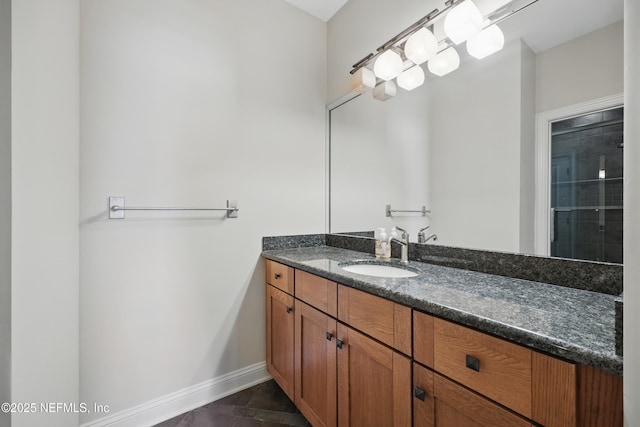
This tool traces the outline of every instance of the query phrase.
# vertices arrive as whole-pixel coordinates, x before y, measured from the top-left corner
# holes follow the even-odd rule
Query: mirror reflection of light
[[[505,41],[504,34],[498,26],[494,24],[488,27],[475,36],[471,38],[467,41],[467,49],[470,55],[471,55],[478,59],[481,59],[501,50],[504,46]]]

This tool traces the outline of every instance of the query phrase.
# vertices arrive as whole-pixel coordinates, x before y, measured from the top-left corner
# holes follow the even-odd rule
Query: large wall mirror
[[[330,107],[330,232],[337,233],[374,230],[379,227],[399,226],[409,231],[410,240],[416,242],[419,229],[429,225],[428,234],[435,233],[439,239],[428,243],[476,249],[548,255],[536,247],[536,116],[550,110],[622,93],[623,77],[623,1],[565,1],[540,0],[506,20],[503,29],[507,42],[503,50],[482,60],[464,57],[459,69],[443,77],[428,76],[424,85],[410,92],[399,90],[395,97],[385,102],[376,101],[369,92]],[[394,210],[415,212],[396,212],[387,217],[387,204]],[[424,207],[431,212],[424,215],[420,211]]]

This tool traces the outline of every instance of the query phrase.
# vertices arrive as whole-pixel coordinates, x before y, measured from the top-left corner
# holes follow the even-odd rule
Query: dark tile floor
[[[297,427],[307,427],[311,426],[275,382],[271,380],[201,407],[158,424],[154,427],[286,427],[290,426]]]

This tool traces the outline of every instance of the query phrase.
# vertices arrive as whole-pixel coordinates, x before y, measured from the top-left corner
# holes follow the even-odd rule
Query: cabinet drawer
[[[532,427],[530,422],[484,398],[444,378],[438,374],[434,374],[434,397],[435,401],[434,414],[438,426],[451,426],[470,425],[486,427]]]
[[[289,294],[294,295],[294,269],[270,260],[266,260],[266,273],[267,275],[266,282],[271,285]]]
[[[460,383],[529,418],[532,414],[531,407],[531,350],[485,334],[439,319],[434,319],[434,369],[439,372]]]
[[[338,319],[374,338],[406,354],[411,355],[411,346],[412,325],[411,309],[383,298],[366,293],[343,285],[338,285]]]
[[[295,270],[295,297],[320,310],[334,317],[337,317],[337,283],[328,280],[318,276],[313,275],[303,271]]]

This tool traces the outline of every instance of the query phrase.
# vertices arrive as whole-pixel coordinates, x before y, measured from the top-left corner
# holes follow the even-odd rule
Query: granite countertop
[[[375,260],[374,255],[328,246],[263,251],[263,257],[391,300],[430,314],[450,320],[564,359],[592,366],[620,375],[623,371],[623,359],[615,354],[615,296],[560,286],[411,261],[409,267],[419,272],[419,276],[408,278],[382,278],[350,273],[340,267],[341,263],[357,260]],[[397,263],[397,258],[388,263]]]

